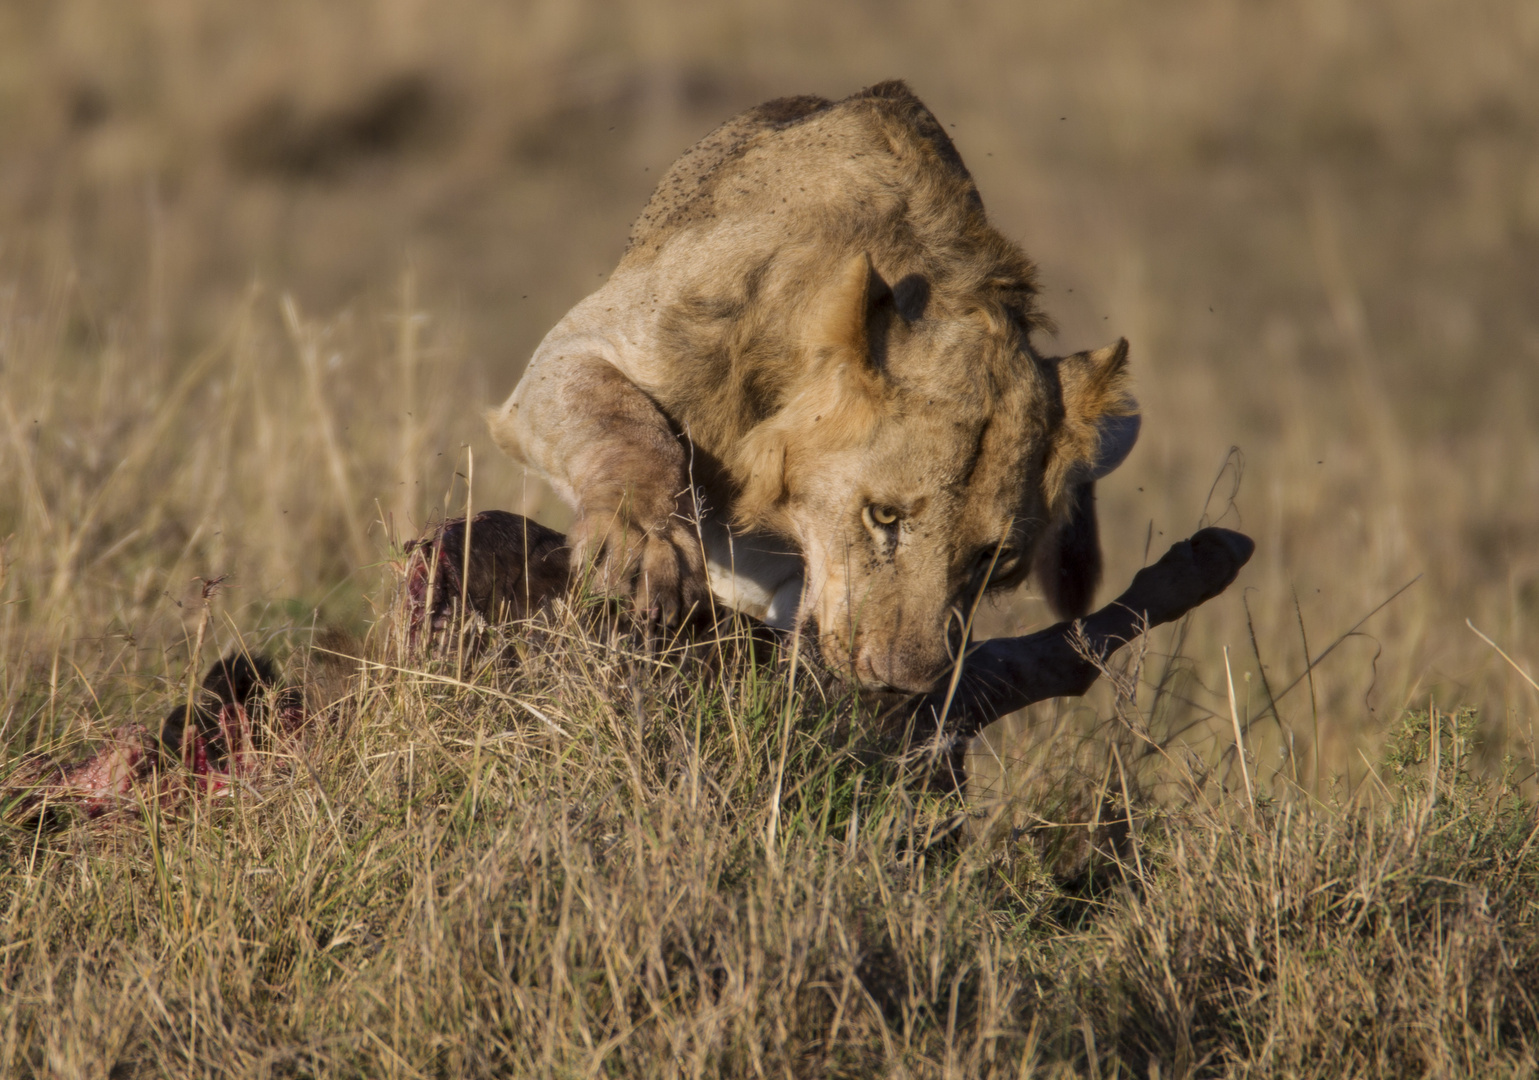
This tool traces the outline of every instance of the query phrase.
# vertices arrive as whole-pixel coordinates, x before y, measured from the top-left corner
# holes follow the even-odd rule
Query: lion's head
[[[962,304],[931,296],[924,280],[914,275],[889,288],[864,252],[836,267],[816,309],[806,314],[802,376],[779,410],[748,431],[729,464],[740,493],[732,510],[739,524],[772,530],[798,542],[806,560],[807,588],[802,617],[816,622],[824,657],[872,688],[922,692],[934,688],[954,665],[969,609],[981,591],[1018,584],[1038,560],[1054,566],[1043,588],[1064,614],[1079,615],[1100,569],[1092,515],[1088,545],[1076,503],[1088,484],[1120,464],[1136,441],[1139,414],[1128,387],[1125,342],[1059,359],[1038,357],[1027,338],[1029,322],[982,290]]]

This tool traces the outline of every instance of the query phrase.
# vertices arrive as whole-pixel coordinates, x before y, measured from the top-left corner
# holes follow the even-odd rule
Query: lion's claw
[[[633,599],[638,619],[676,626],[695,610],[706,605],[709,599],[702,551],[698,537],[681,523],[675,522],[654,530],[615,517],[601,518],[589,514],[571,532],[572,564],[597,592]]]

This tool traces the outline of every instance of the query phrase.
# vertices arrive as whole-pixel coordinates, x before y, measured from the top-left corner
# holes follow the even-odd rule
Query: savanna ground
[[[1467,619],[1524,665],[1539,658],[1539,8],[1510,2],[1066,4],[355,3],[21,0],[0,11],[0,777],[36,751],[76,757],[117,724],[156,721],[185,690],[198,620],[211,619],[204,658],[239,641],[274,652],[336,702],[326,722],[235,798],[48,830],[0,825],[0,1069],[15,1075],[970,1075],[1529,1076],[1539,1065],[1539,851],[1532,842],[1535,687],[1465,625]],[[1100,492],[1110,587],[1204,520],[1247,530],[1259,545],[1240,581],[1087,697],[1001,722],[976,747],[969,811],[925,793],[901,763],[852,764],[833,708],[777,661],[654,654],[575,616],[525,633],[519,670],[396,661],[383,630],[397,540],[468,501],[566,523],[553,499],[494,452],[478,413],[505,396],[543,331],[611,268],[654,178],[682,148],[743,105],[785,93],[842,94],[891,75],[907,77],[951,129],[996,222],[1038,259],[1064,351],[1129,336],[1146,417],[1141,447]],[[986,632],[1025,632],[1046,614],[1028,595],[988,610]],[[196,578],[228,580],[206,610]],[[378,663],[348,676],[337,649]]]

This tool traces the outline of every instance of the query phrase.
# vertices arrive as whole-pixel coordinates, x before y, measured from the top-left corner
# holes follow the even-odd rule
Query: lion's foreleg
[[[596,356],[556,356],[533,365],[506,407],[492,422],[497,441],[543,473],[579,514],[570,534],[572,566],[579,575],[591,566],[593,583],[602,591],[634,597],[639,613],[673,623],[707,597],[700,542],[687,511],[690,504],[686,448],[652,400],[612,365]]]

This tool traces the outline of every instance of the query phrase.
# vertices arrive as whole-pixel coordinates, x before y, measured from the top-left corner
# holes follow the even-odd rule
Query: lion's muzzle
[[[836,638],[823,640],[825,655],[830,662],[851,671],[864,689],[883,692],[928,693],[941,685],[951,672],[962,645],[961,627],[952,619],[943,624],[939,622],[928,632],[883,633],[879,627],[858,637],[853,652]]]

